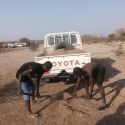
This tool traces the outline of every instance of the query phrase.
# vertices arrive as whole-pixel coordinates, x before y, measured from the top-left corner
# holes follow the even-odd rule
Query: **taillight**
[[[49,74],[49,72],[44,72],[44,74]]]

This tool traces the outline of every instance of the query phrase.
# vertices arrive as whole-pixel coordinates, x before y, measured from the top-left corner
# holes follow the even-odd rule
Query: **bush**
[[[71,44],[62,42],[58,44],[57,44],[55,48],[55,50],[62,49],[68,50],[72,50],[73,48],[73,46]]]
[[[122,42],[119,46],[118,44],[118,48],[115,50],[112,51],[118,56],[125,54],[124,53],[123,43]]]
[[[24,38],[19,39],[19,43],[26,43],[26,46],[30,46],[30,40],[28,38],[22,37]]]

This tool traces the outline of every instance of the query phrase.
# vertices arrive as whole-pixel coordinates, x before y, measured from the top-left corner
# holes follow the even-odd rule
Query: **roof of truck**
[[[79,34],[79,32],[75,31],[71,31],[69,32],[63,32],[51,33],[46,34],[46,36],[53,35],[66,34],[76,33]]]

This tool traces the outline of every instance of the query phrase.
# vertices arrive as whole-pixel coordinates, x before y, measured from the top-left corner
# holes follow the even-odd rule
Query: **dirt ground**
[[[92,61],[98,61],[103,62],[107,69],[106,72],[106,76],[105,80],[104,85],[106,96],[107,103],[110,104],[110,107],[103,111],[96,110],[101,103],[100,95],[97,91],[96,86],[94,89],[93,98],[88,102],[84,97],[85,93],[84,89],[80,89],[77,93],[78,98],[73,98],[67,101],[66,98],[71,96],[71,93],[73,89],[73,85],[69,84],[65,84],[62,82],[45,84],[41,81],[40,92],[43,98],[38,99],[36,104],[32,106],[34,112],[38,112],[42,115],[38,118],[31,118],[27,117],[27,115],[24,103],[22,97],[18,95],[18,83],[15,78],[15,74],[20,65],[28,61],[33,61],[35,56],[39,55],[43,48],[39,48],[36,52],[29,49],[17,50],[4,52],[0,52],[0,125],[125,125],[125,67],[125,55],[118,56],[111,50],[117,48],[118,44],[114,43],[110,44],[106,44],[102,43],[103,44],[86,44],[83,46],[84,50],[91,53]]]

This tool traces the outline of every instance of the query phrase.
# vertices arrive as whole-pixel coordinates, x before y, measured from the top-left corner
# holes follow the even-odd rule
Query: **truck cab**
[[[45,36],[44,43],[44,51],[49,52],[53,51],[57,44],[65,42],[63,43],[66,43],[71,44],[74,48],[81,49],[82,49],[82,43],[81,38],[79,33],[75,31],[71,31],[73,32],[66,32],[54,33],[50,33]]]

